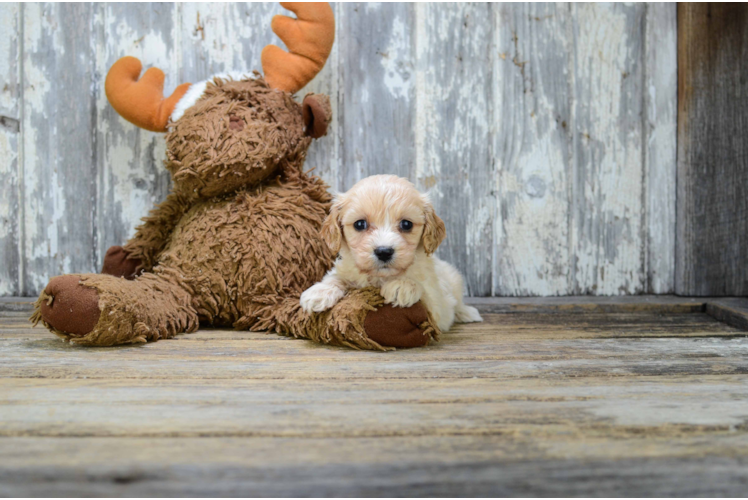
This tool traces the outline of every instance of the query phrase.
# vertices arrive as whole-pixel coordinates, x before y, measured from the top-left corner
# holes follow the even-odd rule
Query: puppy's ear
[[[335,201],[332,206],[330,212],[325,219],[322,226],[321,231],[322,238],[326,243],[333,253],[337,253],[341,248],[343,237],[340,221],[340,216],[342,207],[342,203],[339,201]]]
[[[424,196],[424,215],[425,219],[424,230],[422,237],[424,248],[428,255],[433,254],[446,236],[446,230],[445,225],[441,218],[436,215],[433,206],[428,198]]]

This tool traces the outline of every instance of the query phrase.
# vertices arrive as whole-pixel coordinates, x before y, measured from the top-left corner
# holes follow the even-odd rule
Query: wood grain
[[[694,312],[703,312],[714,299],[681,297],[670,295],[638,295],[636,296],[579,296],[557,297],[467,297],[464,302],[475,307],[482,313],[535,312],[545,313],[558,312],[569,313],[573,312],[588,313],[592,312],[627,313],[680,314]],[[30,313],[33,309],[33,304],[36,298],[8,297],[0,297],[0,313],[17,311]]]
[[[341,84],[339,127],[341,140],[339,188],[345,191],[362,178],[376,174],[394,174],[413,179],[415,152],[415,91],[414,75],[416,54],[414,36],[415,16],[413,3],[344,3],[338,8],[337,31]]]
[[[493,258],[493,295],[566,295],[574,292],[574,277],[570,270],[574,253],[570,247],[572,157],[571,153],[573,100],[571,56],[572,44],[569,29],[574,22],[567,4],[496,4],[494,10],[498,43],[494,74],[497,92],[494,98],[496,108],[494,126],[496,132],[494,151],[497,173],[498,210],[495,217],[495,244]]]
[[[329,185],[332,192],[336,192],[342,188],[340,181],[342,168],[340,156],[341,133],[340,124],[340,108],[341,94],[340,83],[341,73],[338,69],[340,65],[340,43],[335,43],[331,53],[324,67],[307,86],[296,94],[301,100],[308,92],[326,94],[330,99],[332,110],[332,120],[328,126],[327,135],[314,141],[308,151],[305,166],[307,170],[313,169],[314,174],[318,175]],[[345,4],[339,3],[332,4],[336,20],[340,17]]]
[[[178,6],[180,21],[179,31],[181,40],[180,49],[181,65],[175,69],[179,72],[180,81],[193,82],[204,80],[215,74],[233,71],[243,72],[262,71],[260,56],[262,48],[269,43],[282,44],[269,28],[274,14],[291,14],[279,5],[271,2],[257,3],[203,3],[188,3]]]
[[[172,179],[164,166],[165,152],[164,134],[143,130],[121,118],[109,104],[103,91],[103,83],[109,69],[116,60],[126,55],[139,58],[145,68],[156,67],[164,71],[166,77],[164,92],[168,95],[178,83],[177,78],[178,64],[174,36],[175,6],[164,3],[133,6],[125,4],[96,4],[96,39],[92,42],[96,51],[96,128],[95,132],[97,185],[96,210],[96,272],[100,269],[107,249],[113,245],[121,245],[134,234],[134,229],[152,206],[163,201],[170,189]]]
[[[0,263],[0,296],[16,296],[21,294],[21,261],[19,244],[21,236],[20,227],[19,144],[21,111],[20,66],[20,5],[16,3],[0,3],[0,30],[4,34],[0,39]]]
[[[0,367],[0,377],[69,378],[76,377],[99,378],[270,379],[341,380],[441,378],[493,378],[507,380],[530,378],[549,380],[558,377],[635,377],[648,375],[709,374],[732,374],[748,372],[746,332],[717,321],[703,313],[677,314],[519,314],[486,315],[485,323],[455,327],[441,342],[426,350],[401,350],[392,355],[324,347],[304,341],[259,333],[207,330],[144,346],[107,349],[82,348],[66,344],[40,329],[32,336],[20,313],[14,319],[10,312],[0,323],[3,363]],[[725,339],[715,345],[714,338]]]
[[[484,323],[460,326],[431,348],[380,353],[349,351],[259,333],[208,330],[140,347],[91,349],[69,346],[23,323],[23,311],[2,311],[0,323],[0,495],[144,496],[287,495],[557,495],[739,495],[746,482],[748,369],[746,333],[719,322],[704,313],[538,313],[486,314]],[[669,307],[686,299],[670,298]]]
[[[529,313],[533,312],[540,313],[629,313],[680,314],[692,312],[704,312],[710,299],[691,298],[661,295],[652,295],[646,296],[638,295],[636,296],[577,296],[555,297],[467,297],[464,302],[477,308],[482,313],[505,313],[518,312]]]
[[[24,262],[23,295],[36,295],[51,276],[74,272],[95,272],[99,268],[94,251],[98,170],[96,166],[95,147],[92,137],[96,121],[96,97],[91,91],[94,64],[92,48],[94,7],[90,4],[35,4],[23,5],[23,119],[20,127],[23,140],[23,236]]]
[[[334,117],[327,137],[313,143],[307,163],[336,190],[345,190],[365,175],[390,172],[411,178],[421,189],[431,191],[449,234],[439,253],[465,273],[467,294],[478,296],[669,293],[673,292],[674,250],[675,5],[468,4],[443,6],[359,3],[335,5],[337,42],[325,68],[297,98],[310,91],[330,94]],[[202,80],[217,72],[260,70],[259,53],[268,42],[283,45],[268,27],[274,14],[289,13],[277,4],[197,3],[69,6],[9,4],[0,48],[4,75],[18,73],[19,91],[1,97],[12,127],[0,127],[2,146],[0,217],[3,221],[0,256],[7,264],[0,273],[0,295],[36,295],[51,275],[98,270],[107,247],[126,241],[141,218],[169,190],[169,177],[163,168],[164,136],[140,130],[121,119],[107,104],[101,85],[110,64],[125,53],[165,70],[167,93],[181,82]],[[70,29],[54,30],[67,16],[76,18]],[[26,54],[23,61],[8,58],[13,52]]]
[[[696,3],[678,6],[678,157],[676,293],[686,295],[748,295],[748,269],[745,265],[748,243],[748,146],[746,142],[748,107],[748,67],[735,62],[748,59],[748,7],[742,4]]]
[[[647,228],[646,247],[647,293],[661,294],[674,292],[675,268],[676,183],[677,121],[677,12],[673,4],[651,3],[646,6],[644,51],[645,59],[643,95],[645,112],[643,133],[645,142],[644,149],[644,166],[646,178],[646,197],[643,211]]]
[[[243,438],[6,438],[0,450],[0,460],[7,464],[0,471],[0,494],[7,496],[77,496],[83,492],[91,496],[348,496],[427,496],[624,496],[740,496],[744,490],[746,440],[744,435],[711,433],[660,439],[642,436],[613,441],[586,436],[574,446],[573,440],[544,437],[545,446],[517,435],[368,438],[323,439]],[[569,457],[570,449],[580,453]]]
[[[510,431],[540,438],[571,432],[599,438],[605,437],[626,438],[645,431],[651,438],[729,429],[742,424],[747,411],[741,401],[748,396],[747,381],[724,376],[694,377],[683,376],[677,379],[645,379],[633,384],[627,379],[557,381],[539,385],[533,381],[523,380],[497,387],[497,379],[413,380],[394,387],[391,380],[363,380],[353,386],[337,388],[317,381],[292,380],[166,381],[155,387],[147,380],[74,380],[4,379],[0,384],[2,394],[0,437],[206,437],[272,437],[319,438],[476,435],[497,435]]]
[[[726,298],[710,301],[706,305],[706,312],[712,317],[729,325],[739,329],[748,331],[748,298]]]
[[[641,93],[642,71],[642,52],[644,4],[573,4],[572,14],[576,22],[573,27],[574,87],[573,131],[574,170],[572,251],[574,256],[575,294],[594,294],[609,295],[644,292],[646,276],[643,260],[643,173],[642,98]]]
[[[491,34],[493,7],[488,4],[456,4],[446,11],[442,5],[424,3],[416,6],[415,124],[415,139],[417,147],[415,179],[419,188],[430,192],[436,211],[448,218],[447,235],[438,252],[441,258],[456,265],[463,275],[467,295],[483,296],[492,295],[492,274],[486,263],[491,262],[493,251],[493,214],[495,210],[495,168],[491,156],[492,125],[495,121],[492,111],[493,86],[485,84],[491,81],[491,62],[494,50]]]

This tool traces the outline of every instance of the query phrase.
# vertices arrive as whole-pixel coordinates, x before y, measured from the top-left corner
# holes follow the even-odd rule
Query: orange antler
[[[262,52],[261,59],[266,81],[271,87],[293,93],[304,87],[323,67],[331,51],[334,40],[334,16],[329,3],[280,2],[282,6],[296,14],[297,20],[280,14],[273,17],[271,28],[281,38],[288,48],[287,52],[274,45],[267,45]]]
[[[124,118],[137,126],[151,131],[162,132],[166,131],[169,118],[177,103],[190,87],[189,83],[179,85],[168,99],[163,96],[164,74],[159,68],[151,68],[146,71],[142,78],[138,80],[143,64],[136,58],[127,56],[120,59],[112,66],[107,75],[105,83],[105,90],[107,98],[114,109]]]

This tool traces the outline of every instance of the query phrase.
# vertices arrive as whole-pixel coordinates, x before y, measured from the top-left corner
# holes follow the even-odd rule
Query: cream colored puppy
[[[445,224],[436,214],[427,196],[420,193],[408,180],[391,175],[376,175],[362,180],[347,192],[337,197],[322,227],[322,236],[333,251],[339,253],[336,263],[321,281],[304,292],[300,298],[301,307],[307,312],[320,312],[331,308],[351,289],[372,286],[380,287],[380,292],[386,303],[401,307],[411,307],[420,300],[431,314],[440,330],[447,331],[455,321],[462,323],[483,321],[477,310],[464,304],[462,296],[463,281],[458,271],[451,265],[432,255],[446,235]]]

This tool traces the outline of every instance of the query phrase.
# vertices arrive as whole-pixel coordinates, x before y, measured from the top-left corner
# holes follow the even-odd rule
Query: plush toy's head
[[[163,98],[164,73],[152,67],[138,80],[142,66],[138,59],[130,57],[121,58],[111,67],[106,80],[106,93],[111,104],[124,118],[145,129],[167,132],[167,168],[171,171],[175,191],[191,196],[208,197],[234,191],[241,187],[255,184],[273,174],[291,168],[300,168],[311,139],[324,136],[331,117],[331,109],[327,95],[308,94],[300,106],[291,95],[307,84],[325,64],[334,40],[334,20],[330,6],[325,3],[281,3],[297,14],[298,19],[275,15],[272,24],[273,31],[288,45],[290,54],[273,45],[265,47],[261,58],[266,77],[242,75],[218,75],[201,83],[180,85],[169,98]]]
[[[303,106],[295,102],[289,93],[271,89],[262,78],[234,80],[218,77],[209,82],[198,100],[187,108],[181,116],[173,120],[167,138],[167,168],[171,171],[175,190],[185,194],[196,193],[201,197],[208,197],[234,191],[243,186],[256,184],[272,174],[301,167],[305,153],[315,135],[315,124],[324,128],[316,130],[324,136],[331,113],[328,96],[311,94],[305,98]],[[304,114],[303,109],[315,110]],[[313,119],[304,121],[305,115]]]

